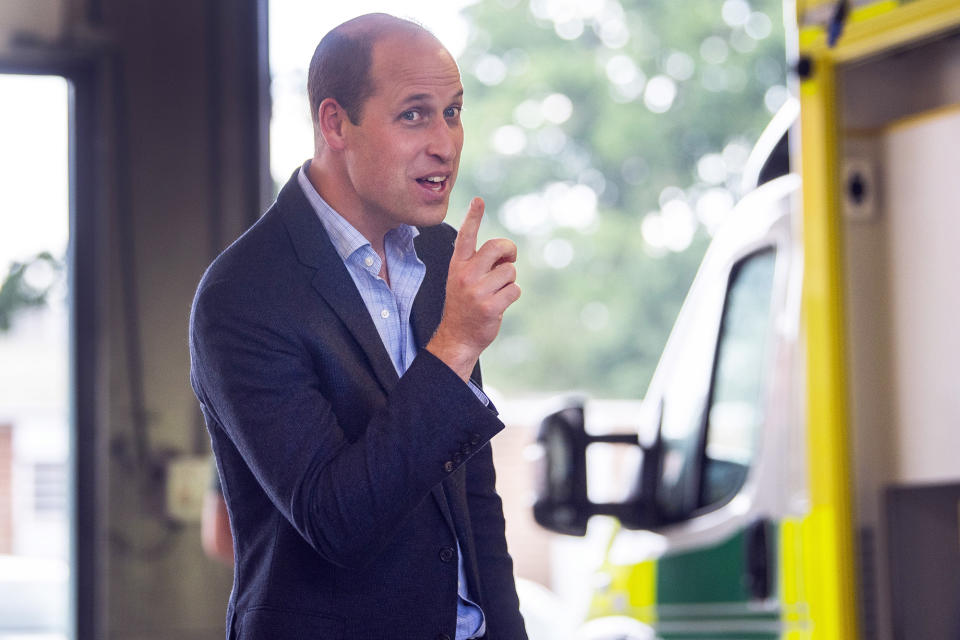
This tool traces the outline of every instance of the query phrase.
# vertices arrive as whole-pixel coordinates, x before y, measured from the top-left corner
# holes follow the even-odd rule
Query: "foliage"
[[[466,99],[463,115],[467,137],[452,212],[465,211],[469,197],[482,194],[487,204],[486,234],[509,236],[519,244],[518,280],[525,294],[505,316],[501,335],[484,356],[487,383],[510,393],[579,389],[606,397],[641,397],[716,223],[731,206],[743,161],[770,115],[768,88],[785,84],[780,0],[686,0],[682,2],[633,0],[485,0],[465,9],[473,34],[460,60]]]
[[[17,312],[23,309],[43,306],[47,303],[48,297],[64,266],[48,252],[43,252],[26,261],[11,263],[7,274],[0,285],[0,332],[8,331],[11,327],[13,318]]]

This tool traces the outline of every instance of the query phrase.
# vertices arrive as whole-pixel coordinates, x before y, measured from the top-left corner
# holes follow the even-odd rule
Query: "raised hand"
[[[449,267],[443,316],[435,334],[426,348],[449,366],[464,380],[468,379],[481,353],[493,340],[499,331],[504,311],[519,298],[521,291],[515,281],[517,248],[513,242],[504,238],[491,239],[477,249],[477,237],[484,210],[482,198],[474,198],[458,233]]]

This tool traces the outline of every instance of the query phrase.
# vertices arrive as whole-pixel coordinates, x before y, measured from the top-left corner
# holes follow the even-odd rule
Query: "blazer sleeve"
[[[466,470],[466,486],[467,500],[483,597],[482,606],[487,624],[486,639],[491,640],[523,640],[527,638],[523,619],[520,612],[513,571],[513,564],[506,545],[504,520],[502,502],[495,489],[495,475],[491,446],[487,443],[471,460]]]
[[[464,441],[473,438],[488,440],[503,427],[453,371],[426,350],[422,350],[380,407],[371,414],[364,434],[349,442],[321,389],[312,354],[303,345],[294,324],[268,305],[256,306],[256,297],[230,280],[202,283],[191,316],[191,382],[207,416],[222,427],[277,510],[295,527],[302,537],[328,561],[349,568],[366,564],[388,541],[403,519],[457,466],[448,462]]]

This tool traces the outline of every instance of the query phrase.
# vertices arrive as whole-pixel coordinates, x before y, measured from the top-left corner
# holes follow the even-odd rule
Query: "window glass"
[[[766,372],[767,352],[771,335],[770,311],[775,263],[775,251],[769,250],[754,255],[739,263],[732,274],[717,352],[712,396],[709,410],[704,465],[702,504],[709,505],[729,499],[743,484],[748,469],[756,453],[760,426],[763,415],[763,384]]]
[[[667,373],[669,381],[664,393],[661,423],[662,453],[660,476],[656,496],[661,517],[670,520],[678,520],[697,507],[699,489],[699,455],[705,408],[708,398],[712,365],[710,354],[714,353],[723,301],[723,288],[721,280],[714,286],[702,286],[695,297],[691,297],[687,304],[696,303],[683,309],[682,327],[675,345],[673,370]]]
[[[703,300],[689,314],[691,319],[679,348],[679,355],[664,397],[661,433],[663,451],[657,495],[660,516],[669,522],[687,518],[694,510],[729,499],[742,486],[757,446],[757,434],[762,416],[762,389],[770,324],[769,320],[775,260],[775,252],[771,249],[748,256],[732,268],[724,302],[722,287],[713,295],[707,286],[701,289]],[[712,361],[709,354],[717,354]]]

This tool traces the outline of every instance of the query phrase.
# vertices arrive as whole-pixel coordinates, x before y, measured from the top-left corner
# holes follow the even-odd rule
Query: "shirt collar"
[[[388,232],[385,238],[385,244],[395,247],[405,254],[408,254],[415,251],[414,240],[420,233],[418,228],[411,225],[403,224]]]
[[[307,176],[308,160],[298,171],[298,183],[324,227],[336,251],[345,263],[353,253],[365,247],[370,247],[370,242],[354,227],[325,201],[316,190]],[[419,234],[419,230],[414,226],[403,224],[388,232],[385,238],[385,245],[397,246],[404,254],[413,250],[413,239]]]

